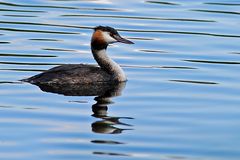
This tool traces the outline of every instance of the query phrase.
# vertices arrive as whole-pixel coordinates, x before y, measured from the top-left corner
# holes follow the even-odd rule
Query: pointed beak
[[[135,44],[133,42],[124,38],[123,38],[119,35],[114,35],[114,38],[119,42],[129,44]]]

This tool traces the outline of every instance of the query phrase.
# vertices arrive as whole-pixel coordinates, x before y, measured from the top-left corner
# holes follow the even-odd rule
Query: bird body
[[[50,69],[42,73],[36,75],[27,79],[28,82],[35,84],[52,84],[50,83],[59,84],[75,84],[73,83],[80,84],[88,84],[93,83],[93,79],[94,79],[94,83],[97,83],[109,81],[113,81],[110,74],[103,70],[99,67],[94,65],[82,64],[65,64]]]
[[[44,72],[29,78],[22,80],[34,84],[45,84],[49,85],[54,84],[82,84],[105,83],[110,83],[123,82],[127,80],[124,72],[119,65],[108,56],[106,52],[108,44],[119,42],[130,44],[134,43],[126,39],[122,38],[114,28],[108,27],[99,26],[94,28],[94,32],[92,36],[91,43],[91,48],[93,56],[99,66],[83,64],[67,64],[55,67],[48,70]]]

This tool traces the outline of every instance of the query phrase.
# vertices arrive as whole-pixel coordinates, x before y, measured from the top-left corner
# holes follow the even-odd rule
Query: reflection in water
[[[97,99],[97,103],[92,106],[92,110],[94,114],[92,116],[97,118],[101,118],[102,120],[92,123],[92,131],[96,133],[111,134],[119,134],[123,132],[121,131],[128,130],[130,129],[125,129],[116,127],[113,125],[120,125],[127,126],[131,126],[131,125],[124,123],[123,123],[119,120],[124,119],[133,119],[130,117],[115,117],[109,116],[107,115],[107,111],[108,109],[107,104],[110,104],[108,103],[104,103],[102,100],[105,99],[106,98],[99,98],[101,99],[100,101],[98,100]]]
[[[93,152],[93,154],[104,155],[118,156],[129,156],[131,155],[125,154],[116,153],[108,152]]]
[[[115,141],[107,140],[93,140],[90,142],[98,144],[123,144],[125,143]]]
[[[42,91],[54,93],[61,94],[68,96],[97,96],[93,99],[96,100],[96,103],[92,105],[92,109],[93,113],[92,116],[99,119],[91,124],[92,132],[96,133],[105,134],[119,134],[126,130],[131,130],[133,129],[125,128],[121,128],[118,126],[122,126],[129,127],[133,125],[121,122],[122,119],[134,119],[130,117],[121,117],[109,116],[107,112],[109,104],[113,103],[111,100],[113,97],[120,96],[122,91],[125,87],[126,83],[122,82],[123,83],[113,84],[103,83],[87,85],[82,85],[70,84],[58,86],[60,85],[38,85],[38,86]],[[126,143],[116,141],[114,140],[107,140],[105,139],[101,140],[97,139],[99,140],[91,140],[91,143],[98,144],[118,145],[122,145]],[[127,154],[98,151],[95,151],[91,153],[94,154],[102,155],[121,156],[131,156]],[[79,103],[83,103],[81,101],[79,102],[75,101],[75,102]]]
[[[44,84],[38,85],[39,87],[42,91],[54,93],[61,94],[68,96],[95,96],[96,104],[92,104],[93,117],[99,118],[101,119],[97,121],[92,123],[91,128],[92,126],[92,131],[96,133],[109,134],[119,134],[123,132],[125,130],[130,130],[132,129],[127,129],[116,127],[114,126],[116,125],[129,126],[127,127],[131,126],[131,125],[121,122],[121,119],[134,119],[130,117],[119,117],[109,116],[107,115],[108,105],[112,103],[111,98],[117,96],[121,95],[122,90],[125,88],[126,83],[124,82],[122,83],[114,84],[102,83],[87,85],[66,84],[60,85],[50,85]],[[94,144],[97,141],[93,141]],[[122,142],[117,142],[120,143]]]
[[[130,130],[128,129],[124,129],[113,126],[116,125],[131,126],[131,125],[124,123],[123,123],[119,120],[124,119],[133,119],[130,117],[118,117],[108,116],[107,113],[108,108],[107,105],[112,103],[111,99],[112,97],[120,95],[122,89],[124,88],[125,84],[126,83],[122,84],[113,92],[111,91],[106,92],[103,96],[94,97],[97,102],[96,104],[92,105],[92,110],[94,114],[92,116],[97,118],[101,118],[101,120],[99,121],[94,122],[92,125],[92,131],[96,133],[113,134],[118,134],[125,130]]]

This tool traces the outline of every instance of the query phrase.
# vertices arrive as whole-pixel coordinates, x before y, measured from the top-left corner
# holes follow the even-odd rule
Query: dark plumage
[[[52,83],[59,84],[57,83],[68,84],[72,84],[74,83],[79,84],[84,83],[86,84],[93,83],[92,80],[94,79],[96,83],[110,81],[114,81],[111,76],[110,74],[103,70],[101,68],[94,65],[76,64],[66,64],[64,65],[58,66],[39,74],[24,80],[22,81],[24,81],[35,84],[48,84]],[[77,78],[71,78],[73,77],[79,77]]]
[[[98,26],[94,28],[95,31],[99,30],[109,32],[112,34],[117,34],[118,35],[117,29],[116,31],[114,28],[107,26]]]

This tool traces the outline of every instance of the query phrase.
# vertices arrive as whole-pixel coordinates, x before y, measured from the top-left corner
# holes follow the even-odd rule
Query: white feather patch
[[[103,37],[106,42],[110,44],[111,43],[117,42],[117,40],[116,40],[109,35],[109,32],[102,32]]]

